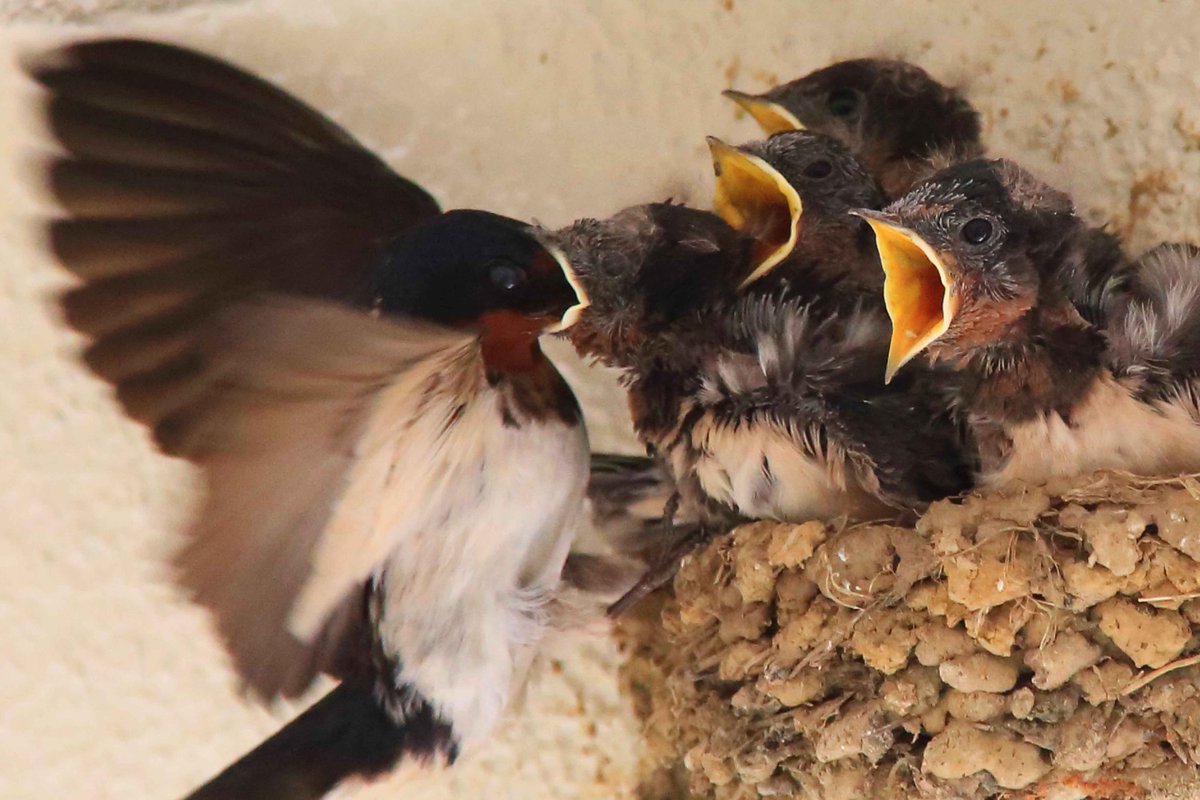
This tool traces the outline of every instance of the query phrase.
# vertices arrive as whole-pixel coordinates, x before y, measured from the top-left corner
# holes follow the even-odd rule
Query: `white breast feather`
[[[1200,426],[1183,406],[1158,402],[1149,405],[1132,397],[1127,389],[1110,377],[1098,382],[1085,399],[1072,413],[1070,426],[1058,414],[1013,426],[1008,432],[1012,442],[1011,454],[1003,464],[985,464],[983,479],[988,486],[1003,485],[1017,480],[1032,483],[1103,469],[1121,470],[1144,475],[1174,474],[1200,470]]]
[[[543,604],[557,583],[581,513],[587,478],[588,444],[581,426],[569,427],[557,420],[523,420],[519,429],[501,424],[501,393],[487,386],[444,432],[442,426],[452,406],[427,408],[402,435],[399,430],[379,432],[388,445],[371,455],[371,470],[383,479],[370,541],[387,549],[375,572],[384,574],[387,600],[380,632],[387,650],[402,658],[400,681],[413,684],[453,726],[464,747],[484,736],[496,725],[527,660],[526,652],[543,634]],[[424,443],[425,450],[413,450],[413,443]]]
[[[763,419],[752,425],[732,426],[718,423],[706,415],[692,428],[691,447],[696,452],[695,473],[705,493],[752,518],[800,521],[840,517],[861,518],[878,514],[882,507],[861,488],[853,478],[848,482],[849,467],[841,450],[835,447],[813,457],[806,452],[801,433],[783,429]],[[769,480],[764,462],[771,472]]]

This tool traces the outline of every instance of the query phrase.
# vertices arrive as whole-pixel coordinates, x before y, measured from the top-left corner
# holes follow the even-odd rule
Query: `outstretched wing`
[[[196,398],[198,377],[206,371],[199,343],[216,313],[262,290],[363,303],[367,276],[378,266],[390,241],[407,228],[440,212],[436,203],[423,189],[398,175],[333,122],[286,92],[225,62],[172,45],[128,39],[107,39],[76,44],[44,55],[26,68],[46,90],[47,121],[62,150],[48,165],[49,185],[66,214],[48,225],[48,241],[61,262],[83,282],[61,298],[67,322],[93,340],[83,356],[92,370],[113,385],[128,415],[150,426],[164,452],[186,455],[177,443],[178,418]]]
[[[318,671],[337,668],[346,634],[353,632],[363,613],[361,587],[410,531],[431,528],[464,470],[479,469],[463,424],[475,414],[470,401],[486,378],[475,336],[407,320],[380,318],[333,303],[265,295],[218,312],[197,345],[205,367],[196,380],[201,390],[172,433],[178,449],[203,467],[207,490],[202,508],[176,561],[180,583],[211,611],[244,679],[263,696],[301,692]]]

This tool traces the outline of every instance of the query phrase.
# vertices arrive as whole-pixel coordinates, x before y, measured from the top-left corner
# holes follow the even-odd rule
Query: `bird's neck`
[[[845,219],[834,217],[810,224],[803,232],[791,254],[770,273],[752,286],[757,293],[782,293],[788,295],[811,293],[813,300],[841,291],[851,292],[857,296],[865,294],[878,295],[882,290],[884,276],[879,263],[873,235],[868,227],[849,215],[844,215]]]
[[[971,412],[1001,422],[1020,422],[1055,413],[1069,420],[1070,411],[1102,373],[1106,341],[1102,333],[1083,319],[1068,300],[1056,298],[1050,302],[1037,304],[1011,326],[1001,341],[975,351],[968,359],[964,373],[964,394]]]
[[[919,183],[944,167],[981,156],[983,149],[976,138],[968,136],[947,136],[921,142],[912,146],[899,146],[895,149],[880,153],[870,166],[872,174],[876,175],[886,198],[894,199],[902,196]]]
[[[547,325],[547,320],[532,318],[510,311],[502,310],[486,313],[481,320],[483,331],[480,342],[484,361],[489,371],[515,374],[536,371],[546,360],[538,344],[538,337]]]

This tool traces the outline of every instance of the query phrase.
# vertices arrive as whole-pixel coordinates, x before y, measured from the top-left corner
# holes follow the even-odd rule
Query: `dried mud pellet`
[[[1100,630],[1119,648],[1139,666],[1157,668],[1178,657],[1191,637],[1191,627],[1181,614],[1170,611],[1156,611],[1124,599],[1114,598],[1103,602],[1093,610],[1097,617]]]
[[[923,625],[918,632],[918,640],[913,651],[919,663],[925,666],[935,666],[951,659],[967,655],[978,651],[977,643],[961,628],[948,626],[939,620],[931,620]]]
[[[1177,490],[1169,493],[1158,502],[1147,507],[1145,511],[1158,527],[1158,538],[1194,559],[1200,562],[1200,501],[1184,490]]]
[[[761,602],[755,602],[721,614],[719,622],[718,635],[723,642],[729,643],[744,639],[757,639],[770,622],[771,615],[769,603]]]
[[[737,754],[733,758],[733,764],[740,780],[744,783],[753,785],[766,780],[774,774],[779,761],[768,751],[756,748],[747,750]]]
[[[1084,610],[1116,595],[1121,589],[1124,583],[1121,577],[1115,575],[1104,567],[1090,566],[1085,561],[1071,561],[1061,565],[1061,571],[1071,603],[1072,608]]]
[[[714,786],[721,786],[729,783],[734,779],[736,774],[729,759],[721,757],[709,752],[704,752],[699,759],[699,765],[705,776]]]
[[[1137,542],[1148,524],[1147,518],[1137,511],[1109,504],[1102,504],[1090,512],[1077,505],[1068,506],[1059,512],[1060,524],[1078,531],[1083,537],[1089,549],[1089,565],[1099,564],[1118,576],[1130,575],[1141,557]]]
[[[815,583],[801,572],[791,571],[784,571],[779,577],[775,586],[776,600],[775,604],[778,624],[782,625],[806,611],[811,601],[819,593]]]
[[[784,679],[770,680],[762,677],[756,685],[759,691],[787,707],[793,707],[805,705],[821,698],[824,691],[824,680],[817,670],[802,670],[797,674]]]
[[[774,593],[775,571],[768,562],[767,553],[773,527],[762,523],[755,523],[738,528],[734,534],[734,574],[733,585],[738,591],[744,603],[766,602],[772,599]]]
[[[773,641],[777,656],[781,662],[794,663],[804,656],[819,642],[823,640],[826,626],[832,623],[839,607],[824,597],[815,597],[805,612],[782,627],[775,635]]]
[[[1072,677],[1072,683],[1079,687],[1086,702],[1092,705],[1098,705],[1115,700],[1121,696],[1121,692],[1133,678],[1134,670],[1127,664],[1110,660],[1083,670]]]
[[[981,612],[968,616],[964,621],[966,631],[985,650],[994,655],[1006,657],[1012,653],[1018,634],[1034,614],[1034,604],[1023,598],[993,608],[985,613]]]
[[[849,641],[849,648],[861,657],[868,666],[886,675],[891,675],[905,666],[917,641],[917,628],[923,616],[901,609],[882,609],[868,614],[855,626]]]
[[[879,695],[882,707],[886,712],[896,717],[918,716],[933,708],[939,698],[943,685],[934,667],[912,666],[884,680],[879,691]]]
[[[892,747],[893,737],[890,726],[886,725],[878,701],[848,704],[839,715],[819,732],[814,747],[814,755],[818,762],[825,763],[861,755],[872,763],[876,762]]]
[[[759,783],[755,788],[760,797],[783,797],[790,798],[798,796],[799,786],[792,778],[784,774],[779,774]]]
[[[1037,689],[1048,690],[1057,689],[1065,684],[1078,672],[1099,662],[1103,654],[1100,648],[1078,633],[1068,631],[1059,634],[1053,641],[1043,647],[1027,652],[1024,659],[1026,664],[1035,671],[1031,681]]]
[[[739,641],[731,645],[720,662],[719,671],[720,678],[726,681],[743,680],[759,671],[766,659],[768,649],[765,643],[757,641]]]
[[[1006,695],[987,692],[961,692],[951,688],[946,694],[946,705],[947,711],[951,717],[962,721],[982,723],[996,718],[1002,715],[1007,709],[1008,699]]]
[[[1117,761],[1125,758],[1142,749],[1153,735],[1145,726],[1127,718],[1121,722],[1108,738],[1105,754],[1108,760]]]
[[[982,730],[966,723],[952,721],[946,729],[931,740],[925,749],[922,768],[934,776],[947,780],[963,778],[981,770],[989,772],[1000,787],[1007,789],[1022,789],[1032,784],[1051,768],[1043,759],[1041,749],[1000,732]]]
[[[1051,759],[1055,767],[1080,772],[1089,772],[1097,769],[1104,763],[1111,733],[1111,726],[1105,713],[1094,707],[1085,705],[1057,727]]]
[[[1009,712],[1015,719],[1028,719],[1031,715],[1035,705],[1035,696],[1032,690],[1026,687],[1014,691],[1006,696],[1008,705]]]
[[[1172,776],[1194,783],[1200,754],[1200,629],[1200,563],[1185,551],[1193,518],[1200,522],[1200,482],[1189,477],[1147,480],[1100,473],[1044,491],[976,495],[938,505],[913,528],[874,524],[849,527],[755,523],[711,543],[687,559],[670,597],[620,626],[636,639],[626,677],[647,732],[641,758],[649,771],[638,792],[646,800],[669,800],[690,789],[695,800],[748,800],[754,797],[813,797],[822,800],[968,800],[1158,797],[1142,790]],[[1187,519],[1171,518],[1170,542],[1153,527],[1181,502]]]
[[[939,665],[939,675],[947,685],[964,692],[988,692],[1001,693],[1009,691],[1015,686],[1018,675],[1018,670],[1011,660],[984,653],[976,653],[955,658]]]
[[[769,540],[767,558],[769,564],[776,567],[795,568],[801,566],[810,558],[817,547],[826,540],[827,534],[826,526],[821,522],[810,521],[799,525],[780,525],[776,527]]]
[[[1013,534],[994,536],[964,554],[946,558],[943,563],[950,600],[960,604],[971,610],[989,609],[1009,601],[1028,596],[1030,591],[1031,571],[1034,566],[1036,554],[1028,542]]]

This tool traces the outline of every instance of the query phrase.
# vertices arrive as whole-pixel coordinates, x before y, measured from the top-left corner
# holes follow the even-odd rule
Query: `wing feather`
[[[198,382],[209,387],[180,419],[174,445],[204,468],[206,498],[176,562],[180,583],[212,613],[243,677],[262,696],[303,691],[317,671],[328,667],[326,655],[353,617],[340,612],[398,541],[395,530],[379,530],[375,522],[390,483],[411,483],[406,474],[423,471],[444,455],[434,448],[381,470],[381,458],[399,445],[383,439],[407,421],[402,412],[429,414],[427,391],[436,392],[448,373],[482,380],[482,363],[475,336],[420,323],[382,319],[329,303],[292,298],[268,297],[234,306],[217,317],[204,341],[205,369]],[[383,426],[379,417],[400,414]]]
[[[46,89],[45,113],[60,150],[47,165],[48,186],[65,214],[47,225],[48,243],[59,259],[83,283],[61,298],[66,321],[93,341],[84,356],[90,368],[113,386],[128,415],[150,426],[162,450],[178,455],[179,413],[207,389],[196,381],[213,372],[202,361],[202,344],[213,319],[232,305],[261,292],[297,294],[363,305],[367,277],[384,262],[388,245],[405,230],[440,213],[437,204],[422,188],[398,175],[339,126],[292,95],[232,65],[177,46],[130,39],[100,39],[55,50],[27,66],[28,73]]]

